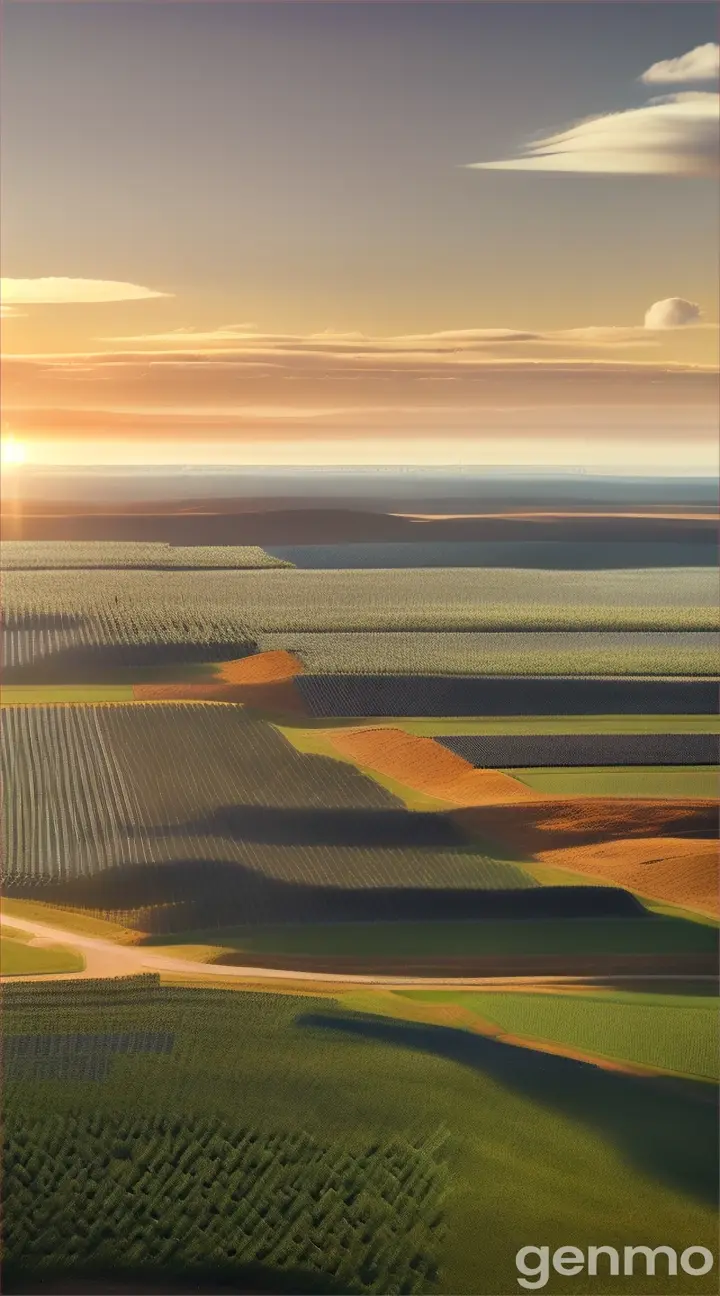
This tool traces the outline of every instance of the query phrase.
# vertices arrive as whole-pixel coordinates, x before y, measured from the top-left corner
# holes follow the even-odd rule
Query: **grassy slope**
[[[559,995],[514,993],[421,991],[394,992],[426,1003],[453,1003],[499,1025],[507,1032],[527,1037],[560,1042],[593,1054],[662,1068],[672,1072],[704,1079],[720,1078],[720,1000],[712,997],[690,997],[598,991]]]
[[[239,952],[332,955],[375,954],[403,956],[440,955],[603,953],[647,953],[710,952],[717,947],[717,935],[711,927],[665,916],[642,919],[596,919],[478,922],[356,923],[243,927],[181,934],[177,937],[154,937],[142,943],[155,946],[175,946],[173,953],[180,957],[177,947],[204,950],[215,947]]]
[[[40,947],[30,946],[26,933],[12,932],[4,928],[0,940],[0,973],[4,976],[21,976],[83,971],[85,960],[80,954],[69,949],[58,947]]]
[[[514,769],[509,772],[521,782],[532,788],[549,795],[571,795],[653,798],[717,798],[720,794],[720,768],[713,766],[620,766],[616,767],[595,767],[537,768]]]
[[[39,922],[71,932],[92,936],[119,943],[134,943],[137,939],[137,934],[119,924],[71,909],[32,900],[2,897],[1,909],[11,920],[13,916]]]
[[[70,703],[128,702],[133,700],[132,684],[78,685],[5,685],[0,691],[0,705],[16,705]]]
[[[277,726],[293,741],[302,741],[316,730],[350,728],[367,726],[396,728],[422,736],[441,736],[523,734],[585,734],[704,733],[720,733],[720,716],[684,715],[652,716],[648,715],[602,716],[571,716],[445,717],[414,718],[410,717],[386,718],[304,717],[300,720],[287,720]]]
[[[26,1082],[6,1090],[6,1105],[29,1118],[46,1113],[56,1118],[77,1111],[210,1115],[217,1112],[262,1129],[303,1129],[346,1141],[349,1148],[386,1136],[424,1137],[443,1127],[452,1179],[441,1251],[439,1292],[505,1296],[517,1291],[514,1255],[530,1238],[550,1245],[631,1244],[714,1245],[715,1110],[692,1084],[678,1090],[660,1079],[643,1081],[497,1043],[451,1027],[396,1020],[322,1000],[276,995],[180,992],[153,1007],[98,1003],[5,1014],[5,1030],[36,1033],[106,1032],[157,1029],[176,1036],[171,1056],[117,1056],[104,1084],[58,1083]],[[641,1276],[613,1280],[613,1292],[646,1295],[648,1281]],[[657,1296],[678,1296],[677,1279],[660,1276],[652,1281]],[[576,1296],[598,1291],[597,1280],[579,1278],[572,1283]],[[716,1278],[693,1278],[692,1292],[715,1292]]]

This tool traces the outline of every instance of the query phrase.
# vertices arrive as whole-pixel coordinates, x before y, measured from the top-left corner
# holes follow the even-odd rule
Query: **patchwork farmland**
[[[262,633],[257,637],[263,650],[288,649],[298,656],[308,674],[486,675],[631,676],[711,676],[720,674],[720,634],[709,632],[576,631],[552,632],[453,632],[299,633],[275,636]]]
[[[313,717],[359,717],[531,716],[646,714],[712,714],[717,708],[717,683],[709,679],[635,679],[624,677],[516,677],[345,675],[300,675],[294,683]]]
[[[244,569],[290,567],[293,563],[273,556],[258,546],[171,545],[163,543],[103,541],[34,541],[4,540],[0,554],[0,571],[14,571],[117,569]]]
[[[266,921],[389,916],[460,915],[479,891],[533,889],[537,882],[513,863],[494,860],[469,846],[445,815],[409,812],[393,795],[343,762],[301,755],[270,726],[235,708],[179,704],[159,707],[140,705],[10,708],[1,732],[6,806],[4,819],[6,884],[13,893],[37,893],[99,909],[148,910],[148,921],[171,928],[208,925],[220,921]]]
[[[195,1286],[301,1291],[297,1271],[312,1293],[509,1292],[504,1244],[488,1248],[486,1231],[463,1230],[468,1219],[488,1218],[503,1203],[502,1227],[513,1239],[537,1235],[560,1247],[592,1180],[592,1219],[576,1234],[583,1243],[594,1228],[622,1244],[641,1235],[653,1246],[669,1235],[676,1245],[714,1244],[713,1161],[716,1114],[700,1080],[669,1083],[606,1070],[507,1042],[472,1028],[484,1016],[513,1014],[513,995],[463,1016],[457,1007],[368,992],[328,996],[179,989],[147,977],[115,982],[12,987],[4,1008],[5,1038],[33,1037],[33,1074],[5,1082],[5,1282],[37,1287],[47,1278],[48,1250],[57,1268],[89,1283],[104,1263],[115,1279],[148,1290],[162,1281],[175,1290],[190,1268]],[[591,1041],[601,1048],[614,1041],[664,1060],[660,1024],[671,1020],[662,1003],[650,1013],[632,1013],[633,1033],[607,1011],[589,1022]],[[41,1061],[57,1036],[92,1038],[105,1070],[93,1077],[84,1063],[63,1080],[44,1080]],[[562,1040],[574,1005],[538,996],[539,1019]],[[108,1039],[173,1040],[170,1052],[108,1052]],[[695,1031],[684,1069],[705,1063]],[[575,1001],[579,1038],[587,1038],[582,997]],[[672,1184],[656,1169],[658,1164],[675,1172]]]
[[[506,768],[572,766],[694,765],[707,766],[720,764],[720,734],[684,733],[648,733],[644,734],[614,733],[490,735],[484,734],[438,735],[435,740],[476,767]]]

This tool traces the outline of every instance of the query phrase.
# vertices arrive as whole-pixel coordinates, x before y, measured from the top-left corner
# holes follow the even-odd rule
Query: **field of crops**
[[[580,670],[694,673],[716,669],[713,638],[657,640],[594,642],[581,664],[571,645],[544,647],[540,638],[514,645],[507,635],[487,641],[460,632],[622,631],[711,632],[719,627],[714,572],[700,568],[586,572],[459,568],[426,570],[124,570],[108,569],[7,570],[2,582],[4,680],[8,683],[32,679],[63,683],[84,682],[115,671],[176,662],[208,661],[243,655],[255,646],[289,645],[287,634],[300,639],[311,661],[317,658],[320,670],[436,670],[449,671]]]
[[[241,569],[291,567],[293,563],[272,556],[259,546],[180,546],[163,543],[103,541],[7,541],[3,542],[0,554],[0,569],[8,570],[148,568],[205,569]]]
[[[515,767],[659,765],[720,765],[720,734],[677,733],[626,733],[511,734],[503,735],[481,734],[438,734],[434,739],[478,768],[511,769]]]
[[[700,568],[581,572],[514,569],[441,568],[437,569],[357,570],[173,571],[119,571],[7,572],[1,593],[9,625],[33,617],[73,617],[131,626],[183,624],[204,627],[203,640],[263,632],[419,630],[561,630],[565,629],[710,630],[718,628],[716,571]]]
[[[506,920],[499,922],[452,922],[305,924],[259,925],[189,933],[176,937],[154,937],[150,943],[170,950],[175,941],[212,946],[220,942],[223,948],[243,954],[249,963],[260,954],[340,956],[377,955],[416,959],[425,956],[481,957],[486,955],[669,954],[712,954],[718,951],[718,932],[714,927],[646,911],[639,917],[565,920],[535,918],[534,922]]]
[[[134,983],[11,986],[2,1020],[12,1062],[31,1047],[11,1039],[34,1039],[23,1080],[8,1078],[4,1087],[6,1155],[4,1280],[44,1283],[60,1270],[66,1285],[85,1274],[132,1280],[140,1291],[187,1274],[208,1287],[225,1282],[254,1291],[412,1293],[440,1291],[507,1296],[517,1289],[514,1255],[529,1235],[555,1246],[567,1244],[568,1220],[580,1247],[596,1239],[656,1246],[669,1236],[675,1245],[713,1245],[716,1174],[715,1112],[690,1081],[683,1091],[501,1044],[461,1029],[407,1020],[386,1003],[360,1010],[343,999],[161,988],[149,976]],[[50,1080],[40,1063],[59,1038],[95,1040],[107,1063],[100,1075],[68,1071]],[[109,1050],[105,1040],[172,1041],[172,1050]],[[470,1228],[469,1221],[490,1219],[493,1229]],[[708,1294],[714,1287],[697,1278],[693,1289]],[[675,1289],[661,1278],[655,1285],[664,1296]],[[642,1277],[628,1291],[645,1292]]]
[[[458,1003],[501,1026],[510,1033],[568,1044],[584,1052],[618,1058],[706,1079],[720,1078],[720,1021],[717,998],[673,997],[594,992],[580,995],[532,995],[519,993],[504,995],[483,992],[451,993],[441,999]]]
[[[262,650],[288,649],[298,656],[309,673],[352,674],[488,675],[629,676],[639,675],[684,676],[720,674],[720,635],[710,632],[460,632],[294,633],[290,635],[258,635]]]
[[[301,675],[294,681],[313,717],[378,717],[549,716],[641,714],[714,714],[717,709],[717,685],[714,681],[613,678],[524,677],[483,677],[359,675]]]
[[[535,887],[534,881],[518,867],[483,856],[464,843],[446,815],[408,811],[394,796],[348,764],[325,757],[302,755],[271,726],[234,707],[178,704],[8,708],[1,733],[5,796],[3,859],[8,886],[39,889],[103,910],[152,910],[151,926],[169,930],[224,922],[389,917],[453,917],[483,891]]]
[[[720,797],[720,769],[716,766],[668,766],[652,767],[623,765],[618,767],[526,768],[513,768],[513,776],[526,785],[548,796],[571,796],[575,795],[635,798],[701,798],[716,799]]]

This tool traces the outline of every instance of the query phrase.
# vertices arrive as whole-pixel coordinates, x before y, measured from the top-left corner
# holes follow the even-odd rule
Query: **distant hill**
[[[292,545],[434,541],[522,541],[679,543],[709,550],[716,546],[717,522],[711,515],[660,517],[649,513],[622,517],[612,513],[585,516],[580,512],[561,516],[538,513],[533,518],[507,515],[435,518],[430,520],[367,509],[314,507],[268,508],[257,501],[248,509],[248,501],[187,499],[173,504],[159,502],[121,506],[111,513],[106,505],[27,501],[0,514],[1,540],[104,540],[158,542],[187,545]]]

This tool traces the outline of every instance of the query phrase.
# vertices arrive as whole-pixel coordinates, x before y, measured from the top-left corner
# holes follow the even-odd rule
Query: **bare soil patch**
[[[638,839],[620,839],[594,845],[544,851],[538,856],[543,862],[601,878],[648,896],[720,916],[720,849],[717,841],[691,838],[651,837]]]
[[[453,820],[467,831],[494,841],[527,857],[534,857],[550,863],[548,852],[593,845],[628,838],[681,837],[695,839],[696,850],[702,850],[717,832],[718,806],[716,802],[697,798],[637,799],[589,797],[549,798],[540,796],[531,802],[510,804],[489,804],[481,809],[470,808],[453,812]],[[572,867],[568,856],[564,867]]]
[[[396,779],[415,789],[457,806],[491,805],[540,800],[541,794],[500,771],[476,769],[468,762],[442,746],[433,739],[407,733],[399,729],[365,728],[323,731],[323,736],[340,752],[368,768]]]

